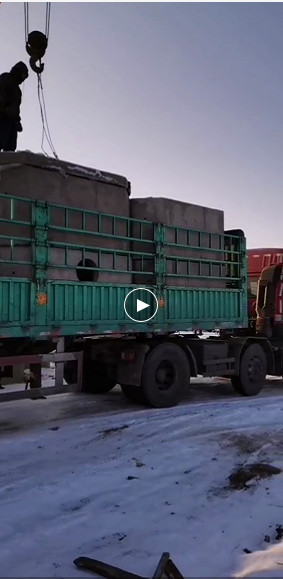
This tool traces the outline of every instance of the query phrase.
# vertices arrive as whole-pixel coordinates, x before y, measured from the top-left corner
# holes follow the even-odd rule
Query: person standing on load
[[[29,76],[28,68],[23,62],[19,62],[14,65],[9,73],[6,72],[0,75],[0,151],[15,151],[17,147],[17,133],[22,131],[20,112],[20,108],[22,99],[22,93],[20,86]]]

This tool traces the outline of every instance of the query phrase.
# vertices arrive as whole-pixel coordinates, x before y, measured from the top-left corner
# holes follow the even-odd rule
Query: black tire
[[[145,396],[144,396],[142,388],[134,385],[125,385],[121,384],[121,389],[126,398],[131,402],[135,403],[136,404],[147,405],[147,402]]]
[[[239,376],[232,376],[231,378],[232,386],[237,393],[244,396],[255,396],[261,391],[265,381],[267,372],[267,361],[265,353],[262,347],[258,344],[251,344],[244,352],[240,361],[240,372]]]
[[[152,406],[158,408],[169,407],[177,405],[182,399],[189,384],[190,378],[190,366],[188,358],[182,348],[175,344],[172,344],[168,343],[162,343],[153,348],[146,356],[143,368],[141,384],[143,393],[148,403]]]
[[[116,384],[116,379],[109,375],[107,367],[92,360],[86,359],[84,361],[83,370],[82,391],[87,393],[96,394],[103,394],[108,392],[114,388]],[[64,378],[67,384],[73,384],[77,381],[76,362],[69,362],[65,364],[64,371]]]

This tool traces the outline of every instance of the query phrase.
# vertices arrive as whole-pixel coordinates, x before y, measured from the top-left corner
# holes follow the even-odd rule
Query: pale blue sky
[[[56,150],[61,159],[124,175],[132,182],[132,196],[165,196],[225,210],[225,228],[242,228],[246,233],[249,247],[262,246],[283,246],[282,220],[283,208],[283,119],[283,5],[278,3],[63,3],[52,2],[49,46],[46,54],[43,80],[50,128]],[[9,69],[19,59],[29,62],[25,50],[23,4],[3,2],[0,7],[0,50],[2,71]],[[19,137],[18,148],[40,152],[41,128],[36,87],[36,75],[32,72],[24,87],[22,114],[24,131]],[[44,29],[45,3],[30,3],[30,29]]]

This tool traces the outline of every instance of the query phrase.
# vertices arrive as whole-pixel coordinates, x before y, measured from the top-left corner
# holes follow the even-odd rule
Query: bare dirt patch
[[[258,482],[263,479],[269,478],[273,476],[281,473],[281,469],[269,464],[265,463],[256,463],[240,467],[234,470],[229,477],[229,483],[228,488],[231,490],[239,490],[248,489],[249,487],[248,483],[251,481]]]
[[[266,443],[266,435],[260,435],[256,434],[248,435],[241,433],[227,433],[223,438],[220,443],[221,446],[225,448],[234,448],[238,450],[240,454],[252,454],[260,450],[262,446]]]

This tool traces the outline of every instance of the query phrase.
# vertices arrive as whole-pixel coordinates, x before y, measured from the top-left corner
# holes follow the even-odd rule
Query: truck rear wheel
[[[258,394],[261,390],[265,381],[267,370],[267,361],[265,353],[262,347],[258,344],[251,344],[244,352],[240,361],[240,371],[239,376],[232,376],[231,380],[234,390],[239,394],[246,396],[253,396]]]
[[[175,344],[172,344],[168,343],[162,343],[154,347],[146,356],[143,368],[141,384],[143,394],[150,405],[158,408],[175,406],[182,400],[190,380],[190,365],[187,356],[181,347]]]
[[[83,392],[94,394],[100,394],[107,393],[115,387],[117,380],[108,373],[108,368],[102,364],[90,359],[85,359],[83,367],[83,373],[82,388]],[[77,381],[76,363],[72,362],[65,363],[64,374],[64,378],[67,384],[73,384]]]

